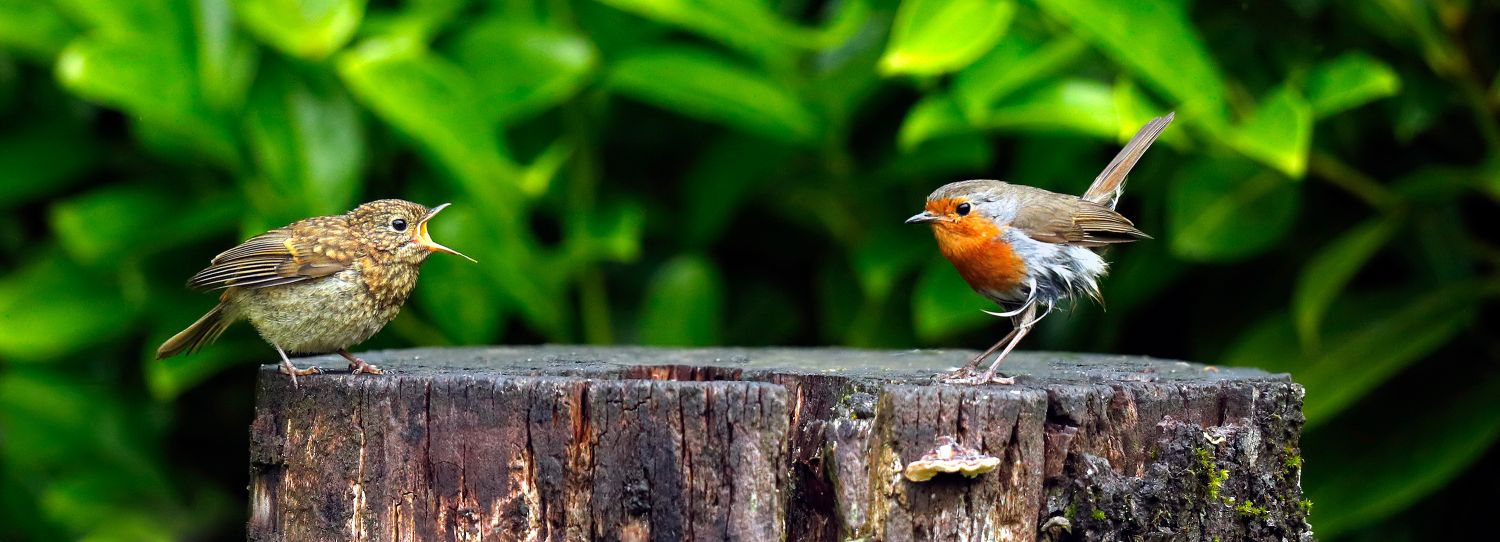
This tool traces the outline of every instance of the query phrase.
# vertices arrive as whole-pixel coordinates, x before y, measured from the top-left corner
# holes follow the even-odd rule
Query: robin
[[[282,357],[281,372],[293,378],[319,373],[316,367],[297,369],[288,358],[288,352],[310,354],[336,352],[349,361],[352,373],[382,374],[380,369],[351,354],[346,348],[370,338],[396,316],[417,282],[420,267],[432,252],[443,252],[474,260],[433,241],[427,232],[427,222],[446,207],[446,203],[431,209],[408,201],[389,199],[364,204],[343,215],[308,218],[254,237],[215,257],[207,268],[190,277],[188,287],[203,290],[224,290],[216,307],[160,346],[155,357],[161,360],[184,352],[191,353],[216,340],[230,324],[246,318]]]
[[[928,196],[924,211],[906,220],[907,224],[931,224],[940,251],[976,292],[1001,306],[1005,311],[987,313],[1012,319],[1013,329],[1003,339],[945,378],[949,381],[983,383],[989,382],[1012,383],[1012,378],[993,378],[999,365],[1034,325],[1050,313],[1060,301],[1085,296],[1101,301],[1097,280],[1107,273],[1107,264],[1099,253],[1103,247],[1150,238],[1114,209],[1124,189],[1127,174],[1175,116],[1171,114],[1149,121],[1118,153],[1081,197],[992,180],[970,180],[946,184]],[[1003,346],[1003,350],[984,373],[975,379],[973,373],[983,360]],[[1038,315],[1039,305],[1047,309]]]

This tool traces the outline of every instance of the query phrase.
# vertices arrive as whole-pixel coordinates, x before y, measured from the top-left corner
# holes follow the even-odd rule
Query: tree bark
[[[364,354],[387,375],[322,374],[292,380],[266,365],[260,374],[251,440],[251,513],[247,532],[252,540],[1007,540],[1312,540],[1300,486],[1301,388],[1284,375],[1133,357],[1022,352],[1005,362],[1016,385],[950,385],[934,383],[931,375],[963,363],[973,352],[816,349],[671,349],[538,347],[401,350]],[[933,448],[941,435],[1001,460],[996,470],[973,478],[948,473],[918,484],[902,477],[902,468]],[[343,359],[327,356],[310,362],[340,368]]]

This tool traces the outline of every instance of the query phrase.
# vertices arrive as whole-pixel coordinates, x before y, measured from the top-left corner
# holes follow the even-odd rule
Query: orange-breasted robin
[[[1124,189],[1127,174],[1173,119],[1172,113],[1149,121],[1118,153],[1081,197],[992,180],[970,180],[946,184],[927,196],[925,210],[905,221],[910,224],[931,224],[941,252],[975,291],[1004,309],[990,314],[1012,318],[1013,330],[994,345],[945,378],[956,382],[1013,382],[1008,378],[994,379],[995,372],[1004,359],[1037,322],[1049,314],[1059,302],[1084,295],[1100,301],[1098,281],[1107,271],[1107,264],[1098,251],[1103,247],[1150,238],[1114,209]],[[983,360],[1003,346],[1003,350],[984,373],[975,379],[973,373]],[[1038,315],[1039,305],[1047,309]]]
[[[218,305],[186,329],[167,340],[157,351],[157,360],[194,351],[216,340],[232,323],[245,318],[282,357],[281,372],[295,378],[320,372],[318,368],[297,369],[288,357],[288,352],[305,354],[338,353],[349,361],[352,373],[381,374],[381,370],[348,352],[347,348],[368,339],[396,316],[417,282],[420,267],[432,252],[443,252],[474,260],[433,241],[427,232],[427,222],[449,204],[430,209],[408,201],[389,199],[366,203],[345,214],[305,219],[254,237],[215,257],[207,268],[190,277],[188,287],[203,290],[223,290]]]

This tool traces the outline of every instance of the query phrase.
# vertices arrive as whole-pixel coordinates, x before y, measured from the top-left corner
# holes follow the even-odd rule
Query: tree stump
[[[1285,375],[1134,357],[1021,352],[1006,361],[1016,385],[945,385],[930,378],[974,355],[967,351],[871,351],[840,349],[670,349],[551,346],[408,350],[365,353],[386,375],[327,374],[298,378],[299,389],[272,364],[261,368],[251,437],[251,511],[247,532],[251,540],[883,540],[1312,540],[1300,486],[1303,390]],[[917,484],[902,477],[902,467],[932,449],[943,435],[1001,461],[996,469],[973,478],[947,473]],[[302,362],[338,369],[346,362],[331,355]]]

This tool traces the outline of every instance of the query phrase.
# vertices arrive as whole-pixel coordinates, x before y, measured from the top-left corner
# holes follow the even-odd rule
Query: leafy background
[[[336,213],[378,196],[456,203],[433,227],[435,237],[483,262],[434,257],[410,308],[366,348],[481,343],[811,344],[984,347],[1004,331],[936,253],[928,231],[901,225],[932,188],[951,180],[991,176],[1077,193],[1144,120],[1173,109],[1179,118],[1135,174],[1122,209],[1157,239],[1114,251],[1107,310],[1084,305],[1048,320],[1028,347],[1121,352],[1288,371],[1308,389],[1305,486],[1323,539],[1423,539],[1464,526],[1489,500],[1466,498],[1500,476],[1500,339],[1492,332],[1500,277],[1500,136],[1493,5],[1465,0],[1297,0],[1250,2],[1007,0],[550,0],[499,2],[455,0],[0,0],[0,321],[0,539],[237,539],[245,512],[246,433],[255,363],[274,357],[243,325],[197,356],[153,363],[152,348],[210,307],[212,298],[183,290],[183,279],[239,238],[310,215]]]

